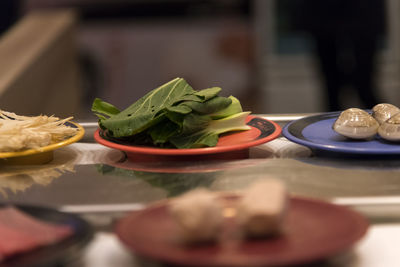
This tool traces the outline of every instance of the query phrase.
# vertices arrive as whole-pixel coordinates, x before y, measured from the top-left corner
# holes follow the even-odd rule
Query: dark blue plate
[[[347,138],[340,135],[333,130],[331,127],[341,112],[331,112],[307,117],[297,120],[291,122],[284,127],[282,133],[289,140],[308,147],[314,150],[320,150],[324,151],[351,154],[378,155],[400,155],[400,142],[389,142],[384,140],[377,135],[372,140],[356,140]]]

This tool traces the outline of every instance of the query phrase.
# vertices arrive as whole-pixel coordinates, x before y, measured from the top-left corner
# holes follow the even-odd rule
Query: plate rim
[[[22,151],[12,152],[0,152],[0,159],[12,158],[17,157],[27,156],[41,153],[45,152],[49,152],[57,149],[71,144],[77,142],[82,139],[85,133],[84,129],[81,125],[77,123],[72,121],[69,121],[65,123],[69,123],[73,125],[78,129],[77,133],[73,136],[59,142],[42,147],[34,149],[27,149]]]
[[[327,112],[314,115],[307,116],[290,122],[282,128],[282,135],[289,140],[298,144],[303,145],[309,148],[317,150],[332,152],[349,154],[358,155],[396,155],[400,154],[400,144],[399,146],[399,150],[395,151],[395,150],[390,151],[381,149],[375,150],[360,148],[355,148],[350,146],[346,147],[339,147],[327,144],[321,144],[304,139],[298,137],[291,133],[290,128],[297,124],[307,120],[313,120],[321,121],[325,119],[331,119],[338,116],[342,111],[335,111],[331,112]],[[309,123],[307,126],[311,125],[313,123]]]
[[[115,143],[107,140],[101,137],[99,127],[94,134],[94,138],[98,143],[108,147],[126,152],[133,153],[150,155],[165,156],[174,156],[214,154],[241,150],[246,149],[250,147],[260,145],[267,142],[271,141],[277,138],[282,133],[282,128],[275,122],[256,115],[248,115],[249,120],[254,118],[258,118],[271,123],[274,127],[274,131],[269,135],[265,137],[249,142],[241,144],[225,146],[221,146],[200,148],[178,149],[162,148],[157,148],[142,146],[129,146]]]
[[[246,266],[283,266],[300,265],[325,259],[333,256],[350,248],[362,239],[367,234],[370,224],[365,216],[358,212],[348,207],[322,200],[308,197],[293,195],[289,198],[293,201],[306,202],[312,205],[322,205],[326,207],[330,207],[343,212],[347,213],[358,227],[357,231],[352,233],[352,238],[348,240],[339,242],[339,246],[336,241],[335,244],[330,244],[329,247],[319,251],[312,257],[308,254],[297,259],[292,258],[284,260],[277,260],[266,263],[265,260],[255,259],[250,263],[246,264]],[[142,210],[132,212],[119,219],[114,226],[114,232],[125,247],[132,253],[158,261],[187,266],[202,266],[217,267],[225,266],[236,267],[243,266],[243,262],[235,262],[223,263],[219,262],[211,263],[207,260],[195,263],[189,263],[186,257],[180,260],[175,257],[171,256],[166,257],[145,251],[137,247],[132,247],[132,242],[122,235],[121,229],[132,217],[137,216],[144,212],[152,212],[150,210],[167,206],[170,200],[158,201]],[[236,196],[238,195],[226,193],[223,197],[229,197]]]

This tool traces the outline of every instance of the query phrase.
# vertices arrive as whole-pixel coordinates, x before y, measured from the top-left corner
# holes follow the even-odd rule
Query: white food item
[[[269,178],[253,184],[243,191],[242,197],[239,202],[237,208],[237,220],[245,236],[254,237],[264,237],[279,233],[282,229],[285,216],[287,212],[288,202],[288,193],[285,184],[279,180]]]
[[[216,195],[205,189],[195,189],[171,201],[169,208],[170,213],[172,217],[178,225],[179,234],[183,242],[188,243],[193,243],[211,241],[215,241],[222,226],[223,221],[222,206],[216,198]]]
[[[384,139],[391,141],[400,141],[400,113],[398,113],[387,120],[381,124],[378,130],[378,134]]]
[[[397,107],[391,104],[387,103],[382,103],[375,105],[372,109],[372,116],[377,120],[380,125],[391,117],[400,112],[400,109]]]
[[[11,152],[20,151],[26,149],[37,149],[63,140],[67,137],[72,136],[76,134],[77,129],[65,125],[66,121],[71,121],[72,117],[60,120],[59,118],[52,116],[47,116],[43,115],[30,117],[31,116],[20,116],[13,113],[0,110],[0,152]]]
[[[333,130],[342,135],[349,138],[356,139],[366,139],[371,138],[376,135],[378,130],[379,124],[369,113],[363,110],[356,108],[351,108],[341,112],[341,113],[333,125]]]

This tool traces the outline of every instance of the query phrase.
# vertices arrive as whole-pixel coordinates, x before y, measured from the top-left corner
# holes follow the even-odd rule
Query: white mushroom
[[[363,110],[356,108],[350,108],[341,112],[341,113],[333,125],[333,130],[342,135],[349,138],[356,139],[368,139],[372,137],[377,134],[379,123],[367,112]]]
[[[377,120],[379,124],[381,124],[388,119],[394,115],[400,112],[400,109],[397,107],[391,104],[385,103],[381,103],[376,105],[372,108],[372,116]]]
[[[378,130],[379,135],[384,139],[391,141],[400,141],[400,113],[397,113],[397,114],[393,116],[381,124]]]

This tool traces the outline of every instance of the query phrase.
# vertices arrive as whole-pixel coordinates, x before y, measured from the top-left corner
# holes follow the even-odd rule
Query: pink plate
[[[283,233],[275,237],[264,239],[251,239],[225,238],[218,242],[192,246],[185,246],[177,241],[177,230],[175,222],[168,213],[168,200],[148,207],[143,210],[134,212],[117,222],[115,230],[119,238],[133,253],[156,261],[187,266],[217,267],[226,266],[283,266],[305,264],[328,258],[349,249],[364,236],[368,228],[368,222],[362,215],[345,207],[307,198],[292,197],[290,201],[289,209],[285,223]],[[220,236],[227,236],[226,231],[232,231],[232,227],[227,226],[220,232]],[[238,198],[231,195],[222,197],[223,200]]]
[[[231,133],[220,137],[217,146],[213,147],[186,149],[168,149],[144,146],[134,146],[121,142],[117,142],[107,137],[103,131],[99,129],[95,132],[94,137],[97,142],[105,146],[126,152],[129,159],[135,161],[144,161],[167,160],[171,161],[193,159],[199,160],[208,159],[233,159],[248,158],[248,148],[268,142],[278,137],[281,133],[281,127],[274,122],[257,116],[249,115],[245,121],[251,128],[250,130]]]

